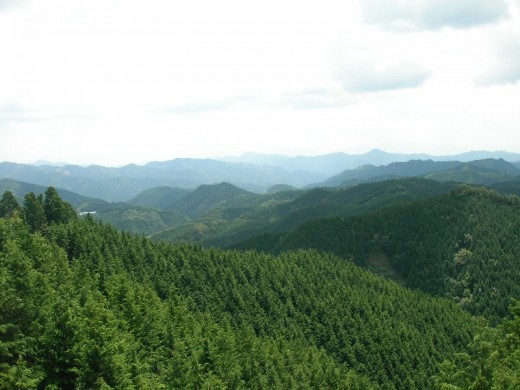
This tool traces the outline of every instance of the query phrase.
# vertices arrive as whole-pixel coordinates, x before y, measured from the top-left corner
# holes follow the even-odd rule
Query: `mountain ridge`
[[[390,178],[421,177],[433,179],[439,181],[456,181],[469,184],[492,184],[499,181],[509,181],[520,175],[520,169],[503,159],[489,159],[475,160],[467,162],[455,161],[411,160],[404,162],[394,162],[387,165],[364,165],[355,169],[351,169],[345,170],[337,175],[331,177],[324,181],[312,186],[329,187],[345,187],[369,181],[379,181],[386,180]],[[474,179],[467,173],[471,171],[475,177]]]

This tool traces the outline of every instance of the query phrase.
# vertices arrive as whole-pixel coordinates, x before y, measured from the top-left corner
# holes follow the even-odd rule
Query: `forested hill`
[[[344,216],[357,215],[376,210],[392,204],[407,202],[418,199],[422,199],[446,192],[454,187],[455,183],[443,183],[417,178],[409,178],[383,182],[362,184],[358,186],[345,189],[320,188],[304,191],[289,191],[279,192],[269,195],[258,195],[254,198],[236,196],[232,194],[242,190],[236,189],[228,196],[231,201],[223,199],[217,186],[206,186],[203,191],[204,196],[193,200],[192,194],[185,197],[182,202],[195,205],[197,210],[201,210],[200,205],[210,205],[197,218],[181,226],[159,232],[151,236],[155,240],[199,242],[206,246],[228,246],[264,232],[280,232],[290,230],[307,221],[333,216]]]
[[[344,171],[322,182],[318,186],[329,187],[348,187],[365,182],[376,182],[394,178],[415,177],[421,177],[443,182],[449,181],[470,184],[490,185],[504,181],[515,180],[520,174],[520,170],[514,165],[502,159],[495,159],[490,158],[480,160],[470,161],[465,163],[458,161],[409,160],[405,162],[396,162],[380,166],[366,165]]]
[[[446,194],[405,205],[395,205],[370,214],[357,217],[325,219],[304,224],[294,231],[286,234],[266,234],[236,245],[239,249],[251,248],[276,253],[289,249],[310,248],[331,252],[346,258],[352,257],[356,263],[403,282],[406,286],[437,295],[450,297],[472,313],[482,315],[496,322],[506,315],[511,298],[520,298],[520,198],[513,196],[503,196],[493,191],[478,187],[460,186]]]
[[[4,194],[0,206],[0,382],[4,388],[132,388],[147,389],[170,388],[264,388],[424,389],[435,388],[442,373],[439,364],[456,353],[471,352],[465,348],[476,333],[476,322],[458,306],[448,301],[412,291],[365,271],[342,259],[313,251],[296,251],[274,256],[249,252],[210,250],[184,244],[154,243],[144,238],[122,233],[89,217],[81,221],[50,187],[43,197],[29,196],[22,205],[17,205],[11,194]]]

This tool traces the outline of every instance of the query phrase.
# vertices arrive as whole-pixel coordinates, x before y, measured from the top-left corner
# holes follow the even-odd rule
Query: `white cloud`
[[[487,144],[500,149],[520,148],[512,142],[520,125],[520,114],[513,102],[520,101],[518,81],[515,85],[517,57],[516,42],[492,38],[496,36],[518,36],[518,0],[510,0],[509,12],[505,13],[502,0],[464,0],[395,0],[383,2],[372,0],[325,0],[319,3],[302,0],[247,2],[237,0],[176,2],[129,0],[76,0],[16,1],[0,0],[0,156],[4,159],[23,161],[45,160],[113,164],[193,156],[201,157],[253,151],[310,154],[338,151],[362,152],[376,147],[397,151],[456,152]],[[477,89],[473,81],[480,75],[480,82],[492,86]],[[394,29],[408,27],[407,35]],[[80,148],[76,143],[94,145]]]
[[[375,61],[362,59],[360,60],[352,60],[343,64],[337,73],[337,77],[346,91],[357,93],[358,92],[375,92],[380,91],[413,88],[423,85],[426,80],[430,76],[431,72],[417,63],[409,61],[404,61],[384,67],[378,66]]]
[[[282,93],[279,98],[275,100],[273,105],[276,107],[287,108],[298,110],[307,110],[328,109],[344,107],[355,104],[356,100],[345,94],[342,90],[335,88],[331,88],[316,86],[308,87],[297,91],[293,91]]]
[[[520,81],[520,42],[514,40],[510,40],[502,43],[496,53],[492,64],[476,81],[478,85],[486,86],[494,84],[513,84]]]
[[[415,0],[395,0],[382,2],[378,0],[360,0],[364,19],[367,23],[376,25],[382,28],[399,31],[422,30],[436,30],[446,27],[459,29],[472,27],[495,22],[507,15],[507,4],[505,0]]]
[[[332,58],[332,76],[342,84],[343,90],[354,93],[362,93],[413,88],[423,85],[432,72],[415,61],[407,59],[397,59],[390,56],[386,56],[381,52],[378,57],[376,50],[378,45],[373,44],[364,46],[356,45],[349,43],[344,43],[336,48],[335,54]],[[396,45],[388,45],[397,49]]]
[[[22,6],[28,2],[30,0],[0,0],[0,11],[5,10],[7,10],[21,6]]]

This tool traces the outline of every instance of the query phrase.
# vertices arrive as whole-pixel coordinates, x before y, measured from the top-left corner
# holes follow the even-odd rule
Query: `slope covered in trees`
[[[388,205],[421,199],[446,192],[454,187],[454,183],[440,183],[424,179],[410,178],[377,183],[369,183],[346,189],[336,189],[318,188],[313,190],[280,192],[269,195],[257,196],[250,206],[235,202],[232,207],[222,208],[203,215],[184,225],[153,234],[152,238],[156,240],[200,242],[208,246],[227,246],[265,232],[281,232],[290,230],[307,221],[332,216],[343,216],[356,215],[379,209]]]
[[[331,252],[346,258],[352,257],[356,263],[366,266],[379,266],[396,275],[409,287],[437,295],[450,297],[472,313],[485,316],[495,322],[506,316],[511,297],[520,299],[520,199],[515,196],[503,196],[493,191],[478,187],[460,186],[447,194],[405,205],[395,205],[370,214],[346,219],[336,218],[310,222],[287,234],[267,234],[236,245],[237,249],[253,248],[275,253],[288,249],[311,248]]]
[[[174,203],[190,193],[191,190],[179,188],[174,188],[166,186],[164,187],[157,187],[148,189],[141,192],[132,199],[128,201],[129,204],[162,210],[166,209]]]
[[[439,363],[459,352],[464,354],[477,326],[470,316],[453,303],[410,290],[371,274],[337,257],[312,251],[287,252],[276,257],[252,252],[227,251],[180,244],[154,243],[144,238],[122,233],[89,217],[79,220],[51,189],[44,197],[34,197],[44,212],[39,226],[28,226],[33,215],[27,210],[0,218],[0,346],[0,379],[7,388],[237,388],[271,388],[420,389],[433,388]],[[29,199],[20,209],[28,210]]]
[[[437,388],[445,389],[516,389],[520,387],[520,301],[514,301],[511,307],[513,318],[507,321],[496,328],[491,328],[487,326],[482,326],[477,335],[471,342],[467,353],[459,353],[448,360],[444,361],[440,367],[440,373],[434,377]]]

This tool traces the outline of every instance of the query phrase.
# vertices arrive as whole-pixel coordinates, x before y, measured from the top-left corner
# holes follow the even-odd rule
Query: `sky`
[[[118,165],[168,160],[180,157],[220,157],[250,152],[296,155],[314,155],[337,152],[357,154],[376,148],[391,152],[445,155],[477,150],[520,152],[520,0],[297,0],[143,1],[127,0],[0,0],[0,161],[31,163],[39,160],[85,164]]]

